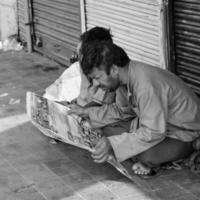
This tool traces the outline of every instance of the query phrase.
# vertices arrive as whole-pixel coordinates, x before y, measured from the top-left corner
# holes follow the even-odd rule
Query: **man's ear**
[[[114,76],[118,76],[119,72],[119,70],[117,66],[116,65],[112,65],[111,69],[110,70],[111,74]]]

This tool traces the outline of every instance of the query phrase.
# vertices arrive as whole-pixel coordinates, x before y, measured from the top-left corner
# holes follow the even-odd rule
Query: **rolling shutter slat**
[[[85,4],[86,12],[86,28],[89,29],[95,26],[102,26],[108,28],[110,28],[113,36],[114,42],[120,46],[125,49],[128,54],[132,59],[137,60],[160,67],[166,68],[165,63],[163,63],[162,39],[161,23],[162,7],[162,1],[156,0],[145,0],[147,1],[137,0],[134,1],[130,0],[118,0],[114,1],[110,0],[86,0],[86,6]]]
[[[79,0],[64,0],[66,1],[58,0],[33,0],[33,5],[32,3],[34,18],[34,30],[36,38],[40,38],[42,42],[42,47],[34,46],[34,49],[48,56],[65,65],[69,66],[69,59],[75,50],[76,52],[76,47],[79,41],[79,36],[81,32],[80,8],[80,4]]]
[[[196,93],[200,95],[200,0],[175,0],[174,3],[174,14],[175,20],[174,18],[175,24],[175,48],[176,68],[176,73],[192,88],[193,88]]]

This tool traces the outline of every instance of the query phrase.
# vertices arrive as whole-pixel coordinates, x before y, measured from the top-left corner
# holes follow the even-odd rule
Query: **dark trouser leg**
[[[165,138],[163,141],[153,147],[142,153],[136,156],[137,160],[146,166],[152,168],[150,167],[155,167],[160,165],[164,163],[170,162],[186,158],[193,152],[192,142],[185,142],[171,138]]]

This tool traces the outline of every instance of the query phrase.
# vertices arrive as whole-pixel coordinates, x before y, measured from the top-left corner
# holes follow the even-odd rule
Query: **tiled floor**
[[[36,54],[27,54],[23,52],[0,52],[0,200],[121,200],[196,200],[200,199],[200,177],[196,176],[186,169],[179,171],[168,171],[161,176],[151,180],[145,180],[135,177],[135,181],[131,182],[120,174],[114,168],[107,164],[95,164],[92,160],[88,152],[60,142],[56,144],[52,144],[50,139],[41,134],[29,121],[26,115],[25,106],[25,92],[28,90],[35,91],[46,87],[58,77],[64,69],[53,62]]]

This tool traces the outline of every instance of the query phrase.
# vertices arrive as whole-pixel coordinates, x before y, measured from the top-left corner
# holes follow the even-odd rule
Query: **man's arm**
[[[136,114],[127,107],[121,107],[116,104],[117,103],[114,103],[106,105],[106,104],[96,107],[82,107],[78,105],[74,105],[74,104],[67,106],[72,109],[68,111],[68,114],[76,114],[83,117],[89,117],[90,119],[92,128],[100,128],[113,123],[124,120],[128,118],[132,118],[136,117]]]
[[[136,116],[135,112],[130,107],[126,88],[121,86],[114,92],[116,93],[114,102],[106,105],[106,104],[100,107],[96,108],[91,108],[89,111],[89,115],[93,122],[93,127],[100,127],[120,121],[124,120],[128,118],[135,118]]]
[[[132,109],[129,106],[127,95],[127,91],[128,90],[123,87],[117,88],[115,102],[108,104],[105,103],[101,106],[86,107],[88,108],[78,106],[77,110],[75,106],[71,106],[73,114],[73,112],[79,115],[89,115],[90,120],[91,119],[93,129],[94,128],[100,128],[105,126],[106,125],[114,123],[118,121],[124,120],[128,118],[132,118],[136,117],[136,115]]]
[[[136,117],[135,113],[133,113],[128,106],[120,106],[120,105],[116,103],[112,103],[107,105],[105,104],[99,107],[93,107],[87,108],[87,112],[89,117],[91,121],[91,124],[93,128],[100,128],[105,126],[109,124],[115,123],[115,122],[124,120],[128,118],[132,118]]]

